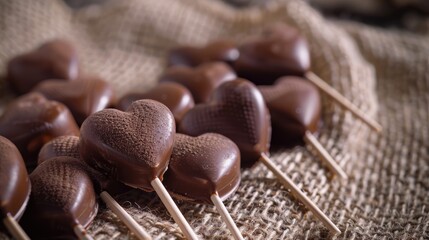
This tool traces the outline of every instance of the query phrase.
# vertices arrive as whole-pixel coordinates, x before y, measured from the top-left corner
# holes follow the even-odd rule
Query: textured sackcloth
[[[166,51],[179,44],[202,45],[217,38],[228,37],[241,42],[271,22],[282,21],[298,27],[311,43],[312,70],[384,126],[384,134],[378,135],[328,98],[323,97],[323,125],[318,138],[349,175],[348,182],[330,180],[318,160],[304,147],[272,150],[272,158],[338,226],[344,232],[335,239],[429,239],[429,127],[429,36],[396,30],[379,29],[355,23],[327,20],[304,2],[291,0],[273,2],[263,7],[238,10],[216,1],[189,0],[113,1],[99,7],[93,7],[73,12],[60,1],[37,0],[2,0],[0,4],[0,69],[3,76],[6,63],[14,55],[27,51],[52,38],[65,37],[73,41],[78,48],[84,72],[101,75],[114,85],[120,96],[129,91],[145,91],[156,84],[157,76],[164,70]],[[322,239],[331,237],[326,228],[300,206],[264,166],[259,165],[252,169],[243,171],[242,182],[236,194],[224,203],[246,239]],[[133,191],[117,197],[122,206],[156,239],[181,238],[181,233],[155,194]],[[231,236],[213,206],[196,205],[178,201],[177,204],[198,235],[205,239],[225,239]],[[103,207],[88,230],[98,239],[126,239],[131,237],[129,231],[110,211]],[[1,106],[11,99],[12,95],[1,81]]]

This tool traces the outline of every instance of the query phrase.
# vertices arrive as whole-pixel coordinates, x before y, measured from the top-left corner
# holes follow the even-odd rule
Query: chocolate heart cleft
[[[237,79],[223,84],[215,90],[209,102],[204,104],[199,104],[189,111],[184,117],[179,128],[179,132],[193,136],[197,136],[206,133],[219,133],[229,138],[239,147],[241,154],[241,165],[244,167],[250,167],[257,161],[263,153],[268,154],[270,145],[271,129],[270,115],[261,94],[254,84],[244,79]]]

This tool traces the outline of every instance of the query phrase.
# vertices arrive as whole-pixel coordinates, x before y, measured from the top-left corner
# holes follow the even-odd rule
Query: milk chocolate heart
[[[309,48],[305,38],[301,35],[297,29],[287,25],[277,25],[265,31],[267,32],[259,38],[246,42],[239,47],[240,53],[240,57],[234,62],[233,66],[238,76],[248,79],[256,84],[271,85],[274,81],[280,77],[288,75],[292,75],[303,76],[310,68],[310,59]]]
[[[176,82],[183,85],[190,90],[193,96],[196,103],[200,103],[208,101],[211,94],[216,88],[226,81],[230,81],[236,79],[236,76],[233,70],[227,65],[223,63],[219,62],[213,63],[206,63],[199,66],[194,69],[192,68],[182,66],[174,67],[169,68],[160,78],[160,82]]]
[[[13,90],[20,94],[23,94],[28,92],[40,82],[47,79],[70,80],[77,79],[79,72],[78,60],[76,52],[72,44],[65,40],[57,39],[48,42],[42,45],[37,49],[33,51],[16,57],[9,61],[7,71],[7,79]]]
[[[222,200],[224,200],[234,193],[238,187],[240,182],[240,153],[236,144],[229,139],[219,134],[212,133],[208,133],[197,137],[193,137],[181,134],[176,135],[175,142],[168,169],[165,175],[164,184],[170,193],[180,199],[196,202],[212,204],[210,196],[217,193]]]
[[[67,82],[69,81],[48,80],[42,82],[35,87],[33,91],[41,93],[48,99],[58,101],[64,104],[69,108],[79,125],[90,115],[96,112],[113,105],[114,99],[114,92],[109,83],[97,77],[82,77],[73,81]]]
[[[268,153],[270,144],[271,130],[270,115],[261,94],[255,85],[243,79],[238,79],[223,84],[214,92],[210,101],[205,104],[199,104],[189,111],[183,118],[179,128],[179,132],[189,135],[194,136],[212,132],[221,134],[231,139],[239,147],[241,154],[241,166],[248,167],[254,164],[260,157],[262,153]]]
[[[239,52],[236,46],[233,42],[226,40],[218,40],[207,45],[203,47],[191,47],[189,46],[179,47],[170,51],[167,58],[168,66],[185,66],[194,67],[199,65],[203,63],[219,61],[223,62],[230,63],[234,62],[239,56]]]
[[[154,191],[150,183],[153,179],[158,178],[162,180],[163,175],[167,168],[169,159],[172,151],[175,133],[175,124],[173,115],[166,106],[156,101],[150,100],[140,100],[132,103],[126,112],[114,109],[106,109],[98,112],[88,117],[81,126],[80,147],[81,156],[89,165],[105,173],[112,178],[120,181],[129,186],[142,189],[146,191]]]
[[[194,101],[192,96],[188,89],[178,83],[168,82],[158,84],[155,88],[145,93],[134,93],[128,94],[121,98],[118,103],[117,108],[123,111],[125,111],[134,101],[144,99],[150,99],[158,101],[162,103],[168,107],[173,114],[177,125],[180,122],[184,114],[195,106]]]
[[[36,165],[37,155],[44,144],[56,137],[66,135],[79,135],[79,129],[73,117],[67,107],[60,103],[55,101],[49,101],[42,95],[38,93],[31,93],[18,98],[7,106],[3,114],[0,118],[0,134],[12,141],[20,151],[26,163],[27,167],[32,167]]]
[[[321,108],[321,99],[318,89],[312,84],[297,77],[283,77],[276,81],[275,85],[271,86],[258,86],[264,98],[271,115],[271,118],[273,130],[273,141],[282,139],[287,141],[289,143],[297,141],[302,142],[306,131],[309,131],[313,133],[317,131],[320,122]]]

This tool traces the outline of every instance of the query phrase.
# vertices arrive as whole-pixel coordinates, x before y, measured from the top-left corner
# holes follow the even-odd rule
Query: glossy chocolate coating
[[[284,24],[273,26],[265,31],[264,35],[259,38],[246,42],[239,47],[240,51],[240,56],[234,64],[234,68],[238,76],[245,78],[259,85],[269,85],[273,84],[275,80],[282,76],[291,75],[303,76],[310,68],[310,59],[309,48],[306,40],[296,28]]]
[[[229,81],[233,80],[237,78],[233,70],[229,66],[224,63],[218,62],[211,63],[206,63],[199,66],[195,68],[195,69],[183,66],[172,67],[166,70],[166,71],[160,78],[160,82],[176,82],[183,85],[190,90],[193,96],[196,103],[200,103],[208,101],[212,92],[219,86],[223,83]]]
[[[231,139],[239,147],[241,154],[241,165],[244,167],[252,166],[260,157],[262,153],[268,154],[270,145],[271,129],[270,115],[261,94],[254,84],[244,79],[237,79],[237,80],[226,82],[216,89],[212,96],[211,101],[205,104],[199,104],[189,111],[183,118],[178,132],[193,136],[197,136],[202,134],[211,132],[221,134]]]
[[[235,43],[227,40],[220,40],[210,43],[203,47],[195,47],[185,46],[176,48],[170,51],[167,57],[167,62],[168,66],[183,66],[194,67],[204,63],[218,61],[222,62],[231,63],[235,61],[239,56],[239,52],[237,48]]]
[[[44,95],[46,98],[60,102],[66,105],[72,113],[79,125],[90,115],[96,112],[113,105],[114,99],[114,92],[109,83],[97,77],[81,77],[74,81],[66,82],[68,81],[49,80],[43,81],[33,89],[34,92],[38,92]]]
[[[98,206],[94,189],[91,179],[88,173],[88,168],[85,163],[77,159],[63,156],[63,157],[52,158],[39,165],[30,175],[32,186],[32,191],[27,209],[22,219],[22,225],[30,237],[40,239],[59,238],[74,235],[73,227],[80,223],[84,227],[88,226],[97,214]]]
[[[40,82],[47,79],[70,80],[77,79],[79,72],[78,60],[76,52],[72,44],[65,40],[57,39],[48,42],[42,45],[34,51],[20,55],[10,60],[7,69],[7,79],[13,90],[20,94],[23,94],[28,92]]]
[[[15,145],[10,141],[4,137],[0,136],[0,209],[1,219],[9,213],[16,219],[20,218],[26,208],[30,193],[31,187],[27,171],[21,155]]]
[[[273,139],[281,138],[290,141],[302,141],[306,131],[314,133],[318,130],[321,112],[321,98],[318,90],[313,84],[298,77],[283,77],[276,81],[275,85],[271,86],[259,86],[259,88],[270,112],[273,130]]]
[[[118,103],[117,108],[123,111],[125,111],[134,101],[144,99],[150,99],[155,100],[160,102],[169,108],[173,115],[177,124],[180,122],[184,114],[192,108],[193,108],[195,104],[192,96],[188,89],[181,85],[177,83],[171,82],[166,82],[164,83],[159,83],[156,87],[145,93],[131,93],[126,95],[120,99]]]
[[[146,191],[154,191],[150,183],[153,179],[158,178],[162,180],[164,173],[168,167],[168,163],[173,147],[175,132],[175,123],[173,115],[166,106],[156,101],[150,100],[140,100],[132,103],[126,112],[114,109],[106,109],[89,116],[82,125],[81,130],[80,149],[82,158],[91,166],[111,177],[129,186],[142,189]]]
[[[224,200],[234,193],[238,187],[240,182],[240,153],[236,144],[229,139],[219,134],[212,133],[208,133],[197,137],[193,137],[181,134],[176,135],[175,142],[168,169],[165,176],[163,183],[169,192],[177,198],[189,201],[201,203],[212,203],[210,198],[213,194],[217,193],[222,200]]]
[[[0,119],[0,134],[12,141],[20,151],[26,163],[27,167],[32,167],[36,164],[38,152],[45,143],[56,137],[66,135],[79,135],[79,129],[73,117],[67,107],[60,103],[55,101],[49,101],[42,95],[38,93],[29,93],[17,99],[8,105]]]

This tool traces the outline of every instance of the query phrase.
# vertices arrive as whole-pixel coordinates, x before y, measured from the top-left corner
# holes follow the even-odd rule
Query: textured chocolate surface
[[[97,77],[81,77],[73,81],[46,80],[42,82],[35,87],[33,91],[43,94],[46,98],[60,102],[66,105],[72,113],[78,124],[80,125],[89,115],[113,105],[114,99],[114,92],[111,86],[105,81]]]
[[[48,101],[45,97],[38,93],[30,93],[18,98],[8,105],[0,119],[0,134],[13,142],[17,147],[21,153],[26,163],[27,167],[32,167],[36,164],[38,152],[45,143],[56,137],[66,135],[79,135],[79,129],[73,117],[67,107],[60,103],[55,101]]]
[[[31,186],[27,171],[23,160],[18,150],[14,144],[4,137],[0,136],[0,212],[0,217],[3,218],[6,214],[10,213],[15,219],[19,219],[23,213],[27,204],[29,198]]]
[[[203,47],[197,47],[185,46],[176,48],[170,51],[167,57],[167,62],[168,66],[185,66],[194,67],[199,65],[203,63],[219,61],[223,62],[230,63],[234,62],[239,56],[239,52],[237,48],[235,43],[227,40],[219,40],[210,43]]]
[[[171,112],[172,112],[177,124],[180,122],[184,114],[192,108],[193,108],[195,104],[192,95],[187,88],[177,83],[171,82],[167,82],[163,83],[159,83],[156,87],[145,93],[131,93],[126,95],[121,98],[118,102],[117,108],[123,111],[125,111],[134,101],[144,99],[150,99],[158,101],[168,107]]]
[[[207,203],[211,204],[211,195],[217,193],[222,200],[224,200],[234,193],[238,187],[241,179],[240,168],[240,153],[236,144],[229,139],[219,134],[212,133],[208,133],[197,137],[193,137],[181,134],[176,135],[175,142],[168,169],[163,182],[169,192],[177,198],[189,201]]]
[[[192,94],[196,103],[207,102],[209,99],[212,92],[219,86],[224,82],[233,80],[237,78],[235,73],[229,66],[224,63],[220,62],[214,62],[210,63],[205,63],[195,68],[193,68],[182,66],[170,67],[160,78],[160,82],[176,82],[181,84],[188,88]]]
[[[194,136],[212,132],[221,134],[231,139],[239,147],[241,154],[241,166],[248,167],[252,165],[259,159],[261,154],[269,152],[271,133],[271,128],[270,115],[261,94],[254,84],[243,79],[238,79],[223,84],[214,92],[210,101],[205,104],[199,104],[189,111],[184,117],[179,128],[179,132],[189,135]]]
[[[71,43],[65,40],[57,39],[48,42],[42,45],[34,51],[17,56],[9,61],[7,69],[7,80],[14,91],[20,94],[23,94],[28,92],[40,82],[47,79],[72,80],[78,77],[79,70],[77,54]]]
[[[91,166],[105,173],[112,178],[120,181],[129,186],[142,189],[146,191],[153,191],[150,182],[157,177],[161,179],[168,166],[168,162],[172,151],[175,133],[175,123],[173,115],[166,106],[156,101],[150,100],[140,100],[133,103],[126,112],[114,109],[106,109],[96,113],[87,118],[82,125],[81,130],[80,149],[82,158]]]
[[[89,225],[97,213],[98,205],[93,185],[90,177],[87,172],[88,168],[85,163],[77,159],[63,156],[48,160],[38,166],[30,175],[32,186],[32,192],[27,209],[22,219],[22,225],[30,237],[38,239],[55,239],[66,236],[74,236],[73,227],[77,224],[84,226]]]
[[[266,102],[267,106],[270,111],[273,131],[273,141],[277,142],[281,139],[290,143],[297,141],[301,142],[307,130],[313,133],[317,131],[320,123],[321,111],[321,99],[318,89],[312,84],[304,79],[297,77],[284,77],[277,80],[273,86],[258,86]]]

